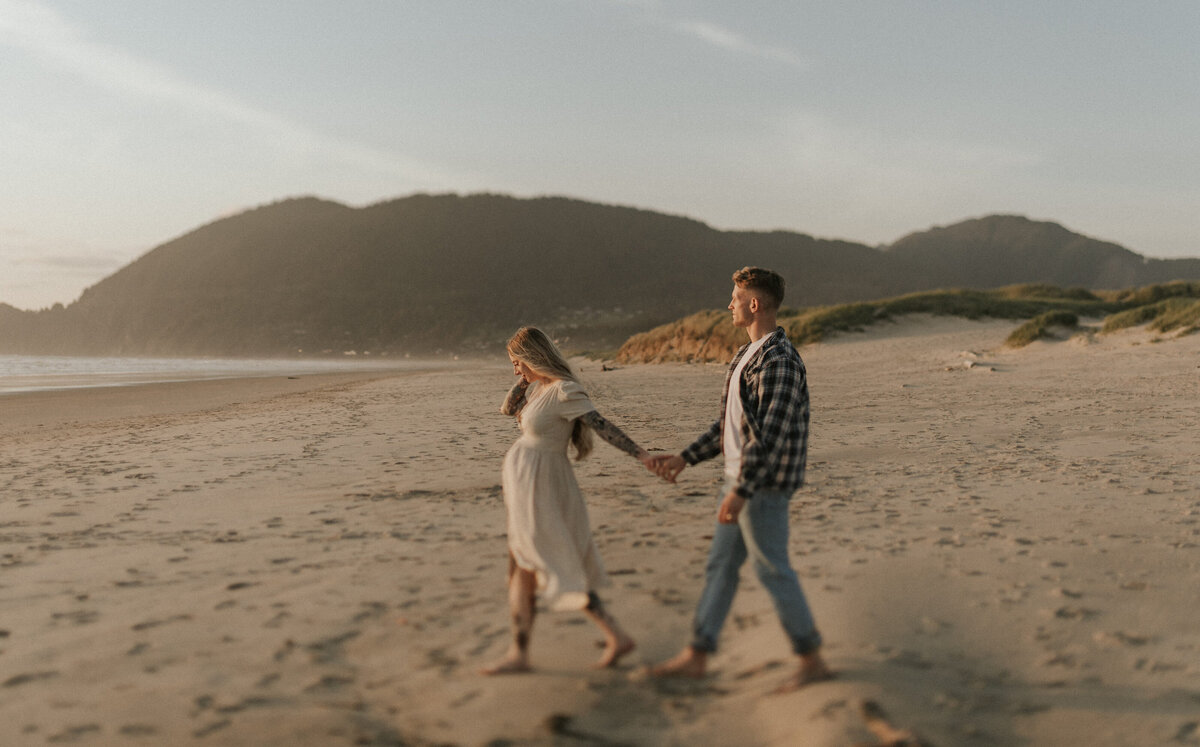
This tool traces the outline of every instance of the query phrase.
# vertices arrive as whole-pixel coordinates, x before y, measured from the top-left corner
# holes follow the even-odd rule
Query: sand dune
[[[636,665],[670,656],[686,641],[719,488],[719,465],[701,465],[667,486],[603,443],[578,470],[602,553],[616,583],[605,599],[640,644],[624,670],[593,672],[596,632],[579,614],[541,615],[532,641],[536,673],[495,679],[475,674],[506,647],[504,511],[498,483],[501,457],[517,433],[513,421],[495,413],[510,378],[506,362],[402,375],[203,383],[0,399],[0,744],[634,744],[842,745],[873,742],[857,709],[864,698],[879,702],[896,724],[937,745],[1200,743],[1200,461],[1196,460],[1200,335],[1157,342],[1141,331],[1003,349],[1011,323],[914,318],[805,349],[813,400],[810,483],[793,501],[793,556],[840,678],[787,696],[769,696],[792,663],[768,599],[748,570],[710,678],[700,683],[653,683],[636,676]],[[712,421],[723,377],[722,366],[629,366],[611,372],[584,361],[580,368],[601,411],[649,448],[677,450]]]

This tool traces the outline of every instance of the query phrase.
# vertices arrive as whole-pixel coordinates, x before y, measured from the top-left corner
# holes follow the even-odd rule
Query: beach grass
[[[820,342],[840,333],[860,331],[876,323],[910,314],[926,314],[977,319],[992,318],[1026,320],[1009,339],[1009,344],[1019,346],[1050,335],[1053,326],[1077,327],[1081,317],[1105,318],[1102,334],[1150,322],[1157,331],[1195,331],[1200,323],[1200,282],[1182,281],[1114,291],[1092,291],[1082,288],[1064,288],[1043,284],[1022,284],[987,290],[949,289],[913,293],[887,299],[830,306],[781,309],[777,318],[794,344],[800,346]],[[727,310],[704,310],[631,337],[615,355],[620,362],[701,362],[728,361],[744,341],[742,333],[729,324]]]
[[[1108,333],[1146,324],[1155,331],[1167,332],[1179,329],[1186,333],[1195,332],[1200,326],[1200,300],[1180,297],[1169,297],[1161,300],[1111,315],[1106,319],[1101,332]]]
[[[1053,337],[1053,329],[1057,327],[1065,327],[1071,329],[1077,328],[1079,320],[1077,315],[1071,312],[1058,310],[1044,313],[1026,322],[1013,331],[1006,340],[1006,344],[1012,347],[1022,347],[1040,339]]]

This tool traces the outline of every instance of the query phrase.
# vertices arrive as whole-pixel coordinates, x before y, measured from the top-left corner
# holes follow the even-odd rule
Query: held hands
[[[661,454],[652,456],[647,460],[642,460],[648,469],[669,482],[675,483],[677,475],[688,465],[681,455],[671,455]]]
[[[678,475],[688,465],[681,455],[670,455],[664,454],[652,455],[644,453],[638,458],[649,470],[668,481],[674,483]],[[723,524],[736,524],[740,515],[746,505],[746,499],[739,495],[735,490],[731,490],[724,497],[718,509],[718,521]]]

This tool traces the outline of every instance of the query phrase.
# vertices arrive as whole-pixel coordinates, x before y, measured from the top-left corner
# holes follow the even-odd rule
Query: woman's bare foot
[[[510,654],[503,659],[480,670],[480,674],[487,675],[512,674],[530,672],[532,670],[526,657],[519,654]]]
[[[834,673],[823,660],[819,653],[814,653],[801,656],[801,663],[795,674],[775,689],[774,694],[784,694],[796,691],[808,685],[833,679],[835,677]]]
[[[605,651],[601,658],[592,667],[598,669],[610,668],[615,667],[621,658],[633,651],[636,645],[632,638],[624,636],[619,639],[608,641],[605,646]]]
[[[705,677],[707,653],[688,646],[675,657],[663,663],[650,668],[649,673],[652,677],[663,678],[682,678],[699,679]]]

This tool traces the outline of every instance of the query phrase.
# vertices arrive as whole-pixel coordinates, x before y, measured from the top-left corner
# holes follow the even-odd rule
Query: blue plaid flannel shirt
[[[757,490],[765,489],[785,491],[798,489],[804,482],[810,409],[804,362],[780,326],[746,365],[738,384],[744,407],[741,428],[743,439],[742,463],[736,493],[750,499]],[[725,382],[719,420],[681,453],[690,466],[723,453],[723,433],[726,408],[733,373],[748,345],[741,348],[730,363]]]

